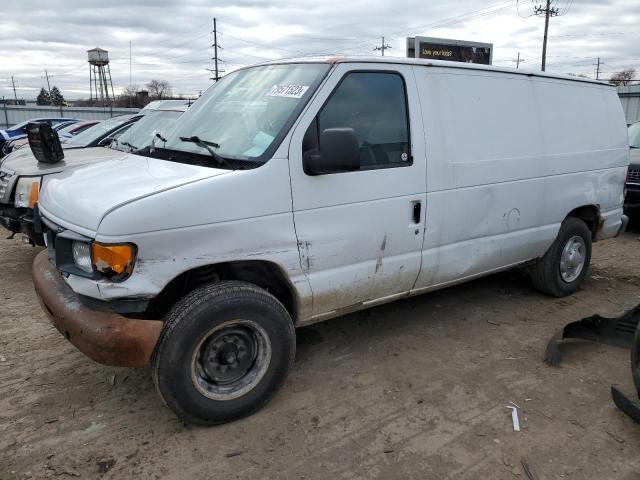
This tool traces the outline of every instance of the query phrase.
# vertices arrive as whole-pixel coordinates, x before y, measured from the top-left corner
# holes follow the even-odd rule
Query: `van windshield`
[[[331,66],[327,64],[309,64],[264,65],[240,70],[229,74],[204,93],[176,123],[164,142],[155,141],[155,146],[161,150],[180,153],[174,156],[161,155],[165,158],[184,157],[183,152],[194,154],[199,157],[218,157],[218,162],[211,162],[212,166],[221,164],[220,159],[233,160],[233,166],[243,167],[241,163],[260,164],[265,162],[287,132],[288,128],[302,109]]]

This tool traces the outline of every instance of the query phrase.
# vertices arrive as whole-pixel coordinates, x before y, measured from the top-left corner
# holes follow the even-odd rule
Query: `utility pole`
[[[601,65],[605,63],[603,61],[602,63],[600,57],[597,58],[597,63],[593,65],[596,65],[596,80],[599,80],[600,68]]]
[[[516,67],[518,70],[520,63],[525,61],[525,59],[520,57],[520,52],[518,52],[517,57],[518,58],[511,61],[515,63],[516,63]]]
[[[546,7],[536,6],[534,10],[535,15],[540,16],[544,14],[545,18],[545,24],[542,55],[541,70],[544,71],[546,70],[546,61],[547,45],[549,22],[550,17],[559,15],[559,8],[551,8],[551,0],[546,0]]]
[[[11,78],[12,84],[14,95],[14,97],[17,105],[18,98],[17,100],[17,98],[16,89],[13,75]]]
[[[133,107],[132,84],[132,42],[130,39],[129,46],[129,84],[128,88],[129,106],[130,108]]]
[[[48,88],[49,98],[51,94],[51,89],[49,80],[49,76],[47,70],[45,70],[45,74],[47,82]]]
[[[214,76],[209,79],[217,82],[221,78],[219,74],[224,72],[224,70],[219,70],[218,63],[219,60],[218,55],[218,49],[223,47],[219,47],[217,40],[217,20],[215,17],[213,20],[213,30],[212,32],[214,36],[214,43],[211,45],[214,49],[214,57],[211,59],[214,60],[214,68],[212,69],[207,68],[208,71],[214,73]]]
[[[389,49],[393,47],[389,46],[391,45],[385,44],[385,38],[383,35],[382,39],[381,46],[377,46],[372,50],[377,51],[381,51],[381,55],[384,56],[384,53],[386,49]]]

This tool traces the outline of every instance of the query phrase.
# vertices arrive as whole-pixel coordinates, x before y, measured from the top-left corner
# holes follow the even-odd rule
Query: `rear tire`
[[[179,418],[188,423],[206,425],[223,423],[254,413],[267,403],[282,385],[295,356],[295,332],[292,319],[282,304],[268,292],[252,284],[235,281],[226,281],[200,287],[181,299],[168,314],[161,334],[152,356],[152,377],[158,391],[164,402]]]
[[[544,293],[557,297],[563,297],[574,293],[579,287],[587,273],[590,262],[592,246],[591,232],[583,220],[573,217],[567,217],[562,224],[556,240],[545,254],[533,267],[531,273],[531,280],[536,289]]]

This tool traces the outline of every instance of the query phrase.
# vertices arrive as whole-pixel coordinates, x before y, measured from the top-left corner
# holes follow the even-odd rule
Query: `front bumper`
[[[21,233],[21,227],[20,212],[15,208],[6,204],[0,204],[0,225],[12,232],[17,233]]]
[[[131,319],[119,314],[95,311],[84,306],[48,259],[47,252],[43,251],[34,258],[32,273],[35,289],[42,307],[52,324],[80,351],[95,361],[106,365],[126,367],[143,367],[148,363],[161,331],[163,323],[157,320],[147,320]]]
[[[21,226],[20,221],[4,215],[0,215],[0,225],[10,231],[14,233],[19,233],[21,230]]]

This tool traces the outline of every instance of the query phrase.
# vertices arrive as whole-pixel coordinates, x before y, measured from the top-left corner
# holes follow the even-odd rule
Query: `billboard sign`
[[[407,37],[407,57],[451,61],[491,65],[494,44],[427,37]]]

